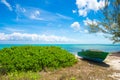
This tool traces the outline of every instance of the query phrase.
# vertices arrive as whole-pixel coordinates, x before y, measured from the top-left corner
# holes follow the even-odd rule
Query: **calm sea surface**
[[[107,44],[0,44],[0,49],[1,49],[13,46],[21,46],[28,45],[41,46],[59,46],[63,48],[64,49],[68,50],[69,52],[76,53],[80,51],[82,50],[80,49],[86,49],[84,50],[89,49],[95,49],[109,52],[113,52],[120,51],[120,43],[119,45]]]

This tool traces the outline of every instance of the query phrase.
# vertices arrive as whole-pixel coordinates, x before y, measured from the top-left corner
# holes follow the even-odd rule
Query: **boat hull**
[[[106,58],[109,53],[108,52],[96,51],[87,50],[85,51],[78,52],[78,56],[82,57],[82,58],[94,61],[99,62],[103,62],[105,58]]]

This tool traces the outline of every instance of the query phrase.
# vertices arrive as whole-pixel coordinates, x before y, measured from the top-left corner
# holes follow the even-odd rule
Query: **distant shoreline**
[[[0,49],[12,47],[10,46],[22,46],[27,45],[28,47],[28,45],[32,46],[30,45],[35,46],[57,46],[61,47],[66,50],[72,53],[72,52],[75,53],[76,53],[82,50],[82,49],[86,50],[90,49],[94,49],[103,51],[112,53],[115,52],[120,51],[120,45],[116,44],[115,45],[111,44],[103,44],[105,45],[99,44],[88,44],[90,45],[84,44],[0,44]]]
[[[100,43],[94,44],[84,44],[80,43],[82,44],[78,43],[0,43],[0,45],[12,45],[10,44],[15,45],[22,45],[20,44],[25,45],[31,45],[35,44],[40,45],[45,45],[43,44],[47,45],[45,44],[50,45],[120,45],[120,44],[98,44]]]

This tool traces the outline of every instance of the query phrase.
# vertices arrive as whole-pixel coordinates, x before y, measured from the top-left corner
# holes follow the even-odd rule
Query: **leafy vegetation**
[[[60,80],[115,80],[112,76],[113,73],[119,73],[120,71],[112,70],[112,68],[110,68],[108,64],[104,63],[98,63],[85,60],[79,59],[79,60],[76,64],[71,67],[69,67],[58,69],[53,71],[43,72],[45,71],[37,72],[30,72],[32,71],[24,72],[15,72],[17,71],[13,72],[7,74],[9,75],[2,75],[0,76],[0,80],[57,80],[55,79]],[[109,55],[108,59],[110,57]],[[111,61],[111,58],[110,59]]]
[[[39,72],[34,72],[30,71],[26,72],[22,72],[14,71],[16,72],[8,73],[8,75],[2,75],[0,76],[0,80],[40,80],[41,76],[40,76]]]
[[[76,64],[71,67],[63,68],[52,71],[48,71],[48,72],[43,71],[39,72],[40,71],[35,72],[29,71],[28,72],[20,71],[11,72],[6,75],[0,75],[0,80],[57,80],[55,79],[60,80],[114,80],[115,78],[113,77],[113,73],[119,73],[120,71],[112,70],[113,69],[109,67],[111,66],[105,63],[100,63],[92,62],[88,60],[84,60],[80,59],[79,60]],[[111,60],[113,58],[109,58],[112,56],[109,56],[107,60]]]
[[[116,80],[113,78],[109,76],[113,74],[112,73],[116,72],[115,73],[119,72],[117,71],[112,70],[112,68],[110,68],[108,64],[104,63],[93,62],[93,61],[79,59],[78,63],[72,66],[73,67],[69,67],[62,69],[61,69],[51,72],[47,74],[43,73],[40,75],[43,76],[39,79],[44,80],[57,80],[55,79],[60,80]]]
[[[105,7],[102,9],[101,9],[100,13],[101,13],[103,14],[99,15],[99,20],[101,21],[97,21],[97,25],[95,24],[89,24],[89,26],[90,26],[88,30],[90,31],[88,32],[94,33],[98,32],[102,32],[106,34],[110,34],[105,37],[107,37],[111,39],[114,43],[120,42],[120,0],[105,0],[105,4],[104,2]]]
[[[49,46],[50,47],[44,46],[45,47],[39,46],[20,46],[18,47],[5,48],[1,50],[0,51],[0,67],[1,73],[11,72],[20,71],[39,71],[49,69],[55,69],[63,67],[71,66],[75,63],[77,62],[77,61],[74,56],[75,55],[71,54],[65,50],[64,50],[59,47]]]

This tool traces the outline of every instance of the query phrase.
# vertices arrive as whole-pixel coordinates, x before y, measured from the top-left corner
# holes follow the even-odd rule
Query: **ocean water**
[[[120,43],[119,45],[107,44],[0,44],[0,49],[6,48],[14,46],[22,46],[27,45],[40,46],[57,46],[61,47],[66,50],[74,54],[75,54],[83,49],[85,50],[90,49],[95,49],[104,51],[109,52],[113,52],[120,51]]]

